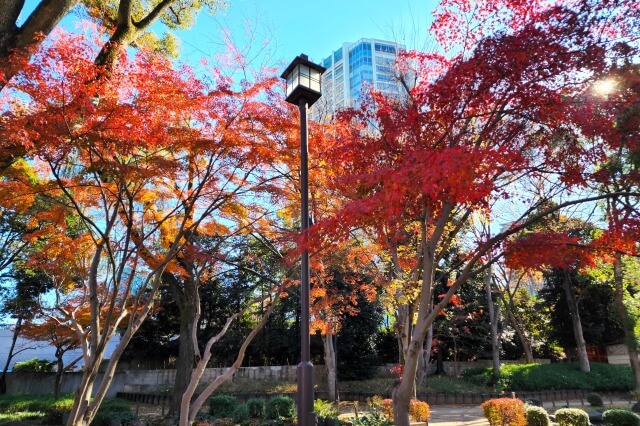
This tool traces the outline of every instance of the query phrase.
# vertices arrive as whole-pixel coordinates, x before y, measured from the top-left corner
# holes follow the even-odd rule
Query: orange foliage
[[[595,254],[591,247],[582,243],[579,237],[575,237],[561,232],[539,232],[505,242],[505,256],[507,266],[514,269],[532,270],[546,267],[550,268],[571,269],[576,268],[581,269],[594,267],[596,262]]]
[[[526,422],[524,402],[522,400],[514,398],[498,398],[485,401],[482,405],[483,413],[489,422],[491,426],[526,426]]]
[[[415,399],[412,399],[410,402],[409,415],[417,422],[427,422],[430,416],[430,405],[426,402]]]

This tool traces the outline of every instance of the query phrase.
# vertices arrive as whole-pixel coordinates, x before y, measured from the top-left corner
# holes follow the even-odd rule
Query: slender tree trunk
[[[334,402],[337,400],[336,389],[337,372],[336,367],[336,356],[333,338],[332,334],[323,334],[322,338],[324,349],[324,359],[327,376],[328,396],[329,401]]]
[[[18,27],[16,23],[23,6],[24,0],[0,0],[0,74],[4,75],[4,79],[0,79],[0,90],[5,87],[6,82],[19,72],[28,61],[33,53],[29,51],[28,47],[39,45],[43,40],[42,36],[47,36],[65,15],[74,7],[78,0],[42,0],[28,17],[22,26]],[[18,54],[24,56],[18,61],[9,59],[11,54]]]
[[[438,350],[436,360],[436,374],[444,374],[445,372],[444,367],[444,363],[443,354],[441,350]]]
[[[180,315],[179,342],[179,352],[176,367],[176,374],[174,383],[171,403],[169,411],[169,415],[176,415],[180,409],[182,396],[187,388],[195,365],[200,361],[196,358],[194,337],[192,332],[196,318],[196,311],[195,304],[196,298],[194,293],[197,289],[194,283],[187,279],[182,285],[174,280],[171,280],[169,286],[174,296]]]
[[[419,352],[422,350],[422,345],[420,345],[416,339],[412,339],[408,349],[405,354],[405,367],[402,380],[394,389],[392,394],[394,410],[394,424],[397,426],[410,426],[409,408],[410,402],[414,387],[416,371],[418,363]]]
[[[416,384],[425,384],[426,382],[427,362],[427,358],[425,352],[424,345],[423,343],[423,347],[420,351],[418,359],[418,367],[416,375]]]
[[[628,350],[631,368],[634,379],[635,389],[640,389],[640,361],[638,357],[638,347],[635,332],[635,320],[628,312],[624,303],[624,294],[625,290],[623,281],[624,277],[624,272],[622,268],[622,258],[621,254],[617,253],[614,265],[614,275],[615,291],[614,300],[616,309],[623,326],[624,336],[624,340]]]
[[[487,303],[490,319],[490,326],[492,349],[492,374],[494,379],[499,378],[500,366],[500,344],[498,331],[499,313],[499,307],[496,302],[495,306],[494,304],[492,292],[492,269],[489,265],[485,279],[485,286],[487,298]]]
[[[508,319],[516,331],[518,337],[524,352],[526,363],[530,364],[534,363],[534,359],[532,347],[521,324],[517,320],[514,315],[512,309],[511,304],[505,301],[505,307]]]
[[[61,356],[59,356],[56,360],[56,364],[57,368],[55,377],[54,382],[54,390],[53,394],[54,400],[57,400],[60,394],[60,392],[62,377],[64,372],[64,368],[63,361]]]
[[[577,348],[578,355],[581,372],[590,372],[590,366],[580,318],[578,309],[578,305],[570,277],[569,272],[565,270],[564,288],[568,306],[571,316]]]
[[[6,375],[11,361],[14,355],[14,351],[16,343],[22,327],[23,317],[24,316],[20,315],[17,320],[16,324],[14,327],[14,332],[12,338],[11,344],[8,352],[6,361],[1,375],[0,376],[0,394],[6,394]]]

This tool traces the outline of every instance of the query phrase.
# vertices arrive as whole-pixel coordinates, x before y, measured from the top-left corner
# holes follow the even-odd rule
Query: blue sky
[[[436,0],[334,0],[312,1],[286,0],[231,0],[227,9],[214,16],[202,14],[194,28],[188,32],[181,34],[183,51],[188,56],[198,51],[203,54],[207,54],[218,49],[219,33],[220,25],[230,28],[235,37],[241,37],[246,21],[256,26],[259,34],[270,38],[271,47],[276,58],[286,60],[291,59],[301,53],[305,53],[318,62],[345,42],[357,40],[364,37],[382,38],[400,42],[410,47],[421,47],[426,40],[428,27],[431,21],[431,14],[436,4]]]
[[[221,39],[221,29],[226,27],[241,46],[247,40],[244,36],[247,21],[257,34],[255,45],[259,45],[268,38],[269,65],[287,63],[300,53],[307,53],[311,59],[319,61],[346,42],[352,42],[364,37],[385,39],[399,42],[410,48],[419,48],[425,45],[432,12],[438,0],[327,0],[317,1],[283,0],[229,0],[227,8],[214,15],[204,12],[199,16],[194,28],[180,33],[182,60],[195,62],[204,57],[211,57],[222,50]],[[41,0],[27,0],[23,12],[25,17]],[[64,26],[73,28],[77,15],[69,14],[63,22]]]

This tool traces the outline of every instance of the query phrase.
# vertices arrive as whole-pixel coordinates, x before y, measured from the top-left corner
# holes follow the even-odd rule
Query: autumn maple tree
[[[554,207],[531,215],[539,207],[534,199],[526,210],[502,231],[477,241],[468,230],[475,213],[486,215],[491,200],[509,199],[522,192],[523,176],[546,175],[567,189],[584,186],[601,156],[603,141],[581,144],[579,131],[566,120],[573,94],[586,90],[594,79],[607,69],[609,56],[620,54],[620,45],[627,46],[625,56],[636,50],[639,10],[627,1],[600,2],[578,0],[569,2],[443,1],[438,9],[434,29],[441,42],[454,47],[447,56],[416,52],[406,54],[406,66],[413,68],[417,83],[409,88],[407,101],[384,97],[374,92],[364,99],[361,108],[342,113],[340,141],[327,161],[342,171],[334,182],[348,200],[332,218],[316,225],[316,245],[328,244],[330,239],[347,238],[352,227],[368,227],[378,230],[379,242],[390,247],[406,238],[407,228],[416,236],[415,250],[406,257],[411,263],[403,279],[415,278],[419,288],[412,334],[405,348],[405,373],[394,393],[394,422],[399,425],[409,424],[408,408],[419,355],[429,327],[467,279],[484,272],[492,261],[487,258],[497,243],[550,213],[572,204],[606,198],[603,194],[565,200]],[[454,243],[464,250],[443,299],[431,301],[437,266]]]
[[[29,170],[12,170],[0,188],[2,204],[32,203],[35,193],[48,194],[56,202],[44,219],[62,228],[62,232],[30,235],[34,240],[46,237],[46,247],[31,261],[40,268],[68,278],[60,280],[57,319],[74,330],[82,347],[85,367],[68,425],[90,424],[105,395],[122,352],[153,307],[157,288],[170,275],[185,281],[191,272],[186,261],[198,252],[193,250],[199,237],[224,237],[259,220],[265,208],[252,190],[264,181],[263,166],[273,161],[270,135],[280,132],[273,117],[279,110],[270,106],[275,78],[263,73],[252,83],[237,84],[217,69],[212,72],[218,77],[208,85],[197,79],[186,66],[176,70],[166,58],[144,50],[133,57],[121,51],[117,67],[109,70],[109,78],[100,78],[106,69],[93,63],[100,45],[82,36],[59,34],[53,42],[43,47],[2,92],[7,107],[1,131],[6,143],[25,146],[30,152]],[[108,343],[118,331],[122,336],[108,363],[103,378],[97,382],[97,372]],[[70,240],[64,225],[70,213],[80,222],[79,233]],[[27,173],[35,173],[38,179],[25,179]],[[65,299],[78,302],[65,305]]]
[[[177,42],[171,30],[184,29],[192,25],[198,13],[204,8],[214,11],[225,4],[222,0],[164,0],[151,3],[139,0],[41,0],[25,19],[25,0],[3,0],[0,4],[0,8],[3,12],[0,17],[0,90],[27,65],[47,37],[74,8],[79,9],[95,23],[93,27],[85,23],[85,31],[90,32],[92,28],[105,37],[93,40],[101,47],[92,53],[96,65],[102,66],[108,70],[114,67],[120,54],[131,46],[156,51],[169,56],[176,56]],[[3,174],[9,165],[29,153],[29,147],[19,143],[12,144],[6,141],[0,150],[0,170]],[[159,37],[152,26],[160,22],[166,27],[163,36]]]
[[[78,348],[79,342],[77,334],[65,324],[60,324],[56,318],[48,318],[43,321],[41,317],[40,319],[26,324],[23,331],[23,337],[29,340],[43,342],[49,344],[55,348],[56,368],[56,373],[54,381],[54,387],[53,396],[55,400],[60,396],[60,392],[63,374],[76,366],[78,362],[83,358],[79,356],[65,363],[64,355],[68,352]]]
[[[348,315],[353,316],[359,313],[359,300],[370,301],[376,300],[377,292],[377,279],[381,272],[375,260],[377,251],[373,245],[367,245],[350,242],[349,243],[315,255],[311,260],[312,273],[310,299],[310,306],[312,318],[311,330],[319,333],[322,339],[324,352],[324,365],[327,375],[328,401],[337,401],[337,372],[335,338],[342,325],[343,318]]]

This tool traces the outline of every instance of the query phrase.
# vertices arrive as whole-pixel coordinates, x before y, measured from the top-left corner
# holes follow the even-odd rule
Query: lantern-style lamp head
[[[292,61],[280,77],[286,80],[286,101],[298,106],[300,99],[304,99],[310,107],[321,97],[321,75],[327,69],[310,61],[307,55],[301,54]]]

